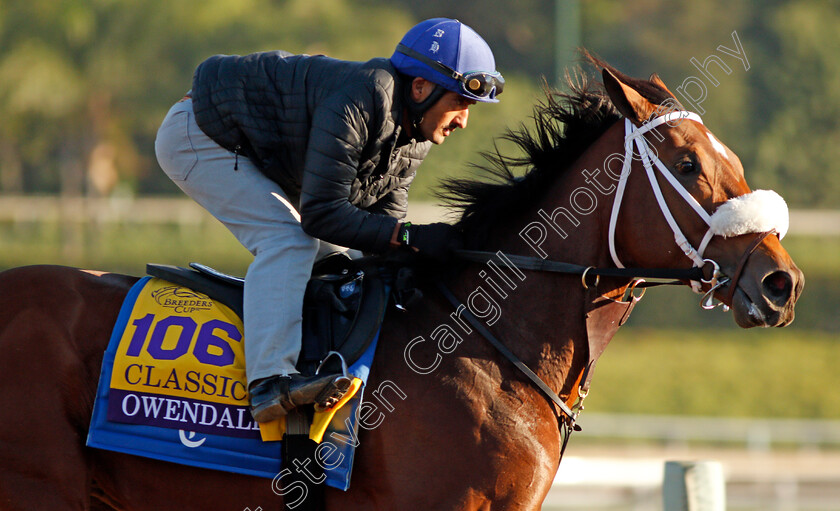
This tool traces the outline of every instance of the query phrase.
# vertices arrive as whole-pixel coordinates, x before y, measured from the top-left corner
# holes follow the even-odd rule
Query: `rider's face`
[[[425,138],[435,144],[442,144],[446,138],[457,128],[466,128],[469,115],[469,107],[477,102],[466,98],[452,91],[447,91],[426,111],[420,124],[420,134]],[[434,84],[417,77],[414,84],[413,92],[416,101],[421,101],[427,97],[434,88]]]

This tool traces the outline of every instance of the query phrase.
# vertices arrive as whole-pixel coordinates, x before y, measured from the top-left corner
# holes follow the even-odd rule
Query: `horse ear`
[[[650,76],[649,81],[657,85],[667,92],[668,94],[676,99],[673,93],[672,93],[661,79],[658,74],[654,73]]]
[[[602,72],[603,81],[606,91],[613,103],[622,115],[628,118],[637,125],[643,124],[656,110],[656,106],[643,97],[635,90],[621,81],[619,78],[608,69],[604,68]]]

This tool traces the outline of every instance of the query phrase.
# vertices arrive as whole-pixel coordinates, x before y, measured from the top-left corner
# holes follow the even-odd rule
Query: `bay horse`
[[[596,268],[634,267],[685,270],[712,262],[726,278],[708,275],[693,285],[731,307],[738,326],[785,326],[794,319],[794,305],[803,287],[803,276],[780,243],[781,233],[757,235],[760,230],[782,229],[785,218],[768,221],[784,204],[746,201],[757,213],[734,215],[741,223],[755,221],[756,227],[710,227],[707,216],[719,221],[718,211],[751,194],[738,157],[709,132],[698,117],[686,113],[656,74],[648,80],[631,78],[594,58],[604,80],[601,88],[590,79],[573,80],[571,93],[550,92],[535,109],[535,127],[508,133],[522,150],[522,156],[491,155],[485,169],[492,178],[454,180],[444,184],[443,195],[464,211],[459,224],[466,232],[469,248]],[[392,383],[388,405],[369,410],[359,429],[352,487],[346,492],[326,488],[326,508],[333,510],[442,510],[539,510],[557,472],[563,441],[559,425],[565,418],[546,397],[459,315],[437,287],[430,281],[420,284],[426,298],[406,312],[389,312],[383,325],[368,388]],[[54,266],[13,268],[0,274],[0,352],[2,356],[0,444],[0,507],[4,510],[206,510],[281,509],[283,489],[266,479],[185,466],[86,447],[85,442],[104,351],[122,301],[137,277]],[[606,308],[596,333],[588,323],[593,298],[615,304],[635,302],[623,294],[639,281],[619,275],[543,273],[527,266],[514,270],[470,260],[442,278],[451,294],[468,304],[471,312],[554,392],[578,413],[582,395],[580,382],[592,358],[590,338],[599,337],[601,350],[623,320],[628,307]],[[527,167],[525,175],[514,177],[516,166]],[[652,162],[666,170],[648,172]]]

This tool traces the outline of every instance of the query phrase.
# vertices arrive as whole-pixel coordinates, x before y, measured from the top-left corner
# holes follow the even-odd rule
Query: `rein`
[[[666,282],[641,282],[636,286],[641,288],[662,285],[682,285],[681,280],[700,280],[707,283],[703,269],[699,267],[694,267],[686,269],[660,268],[598,268],[529,256],[505,254],[505,258],[518,269],[555,273],[581,275],[583,284],[588,288],[587,277],[592,276],[596,278],[603,277],[613,277],[635,279],[676,279]],[[484,251],[460,249],[455,251],[456,256],[460,259],[473,262],[485,263],[496,257],[498,253]],[[712,260],[708,260],[714,267],[713,271],[719,270]]]
[[[588,290],[598,285],[600,277],[610,277],[627,278],[636,281],[632,288],[644,288],[662,285],[682,285],[684,280],[699,280],[703,282],[710,282],[705,278],[703,268],[695,267],[684,269],[654,268],[599,268],[527,256],[502,254],[508,263],[521,270],[580,275],[583,287]],[[565,414],[567,419],[560,423],[574,429],[579,409],[575,412],[540,378],[485,327],[457,298],[442,282],[438,281],[438,288],[452,305],[463,310],[463,317],[505,357],[531,381],[539,390]],[[499,252],[460,249],[454,252],[459,259],[472,262],[486,263],[496,258]],[[644,282],[644,278],[667,279],[677,279],[664,282]],[[712,260],[714,275],[720,275],[718,266]],[[582,379],[581,389],[588,383]],[[594,276],[594,281],[587,279]]]

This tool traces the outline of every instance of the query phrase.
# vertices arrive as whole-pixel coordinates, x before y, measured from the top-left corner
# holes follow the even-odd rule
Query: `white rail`
[[[544,511],[588,509],[620,511],[670,511],[670,491],[676,491],[677,502],[682,498],[680,477],[668,489],[666,463],[673,459],[689,465],[695,461],[712,461],[720,465],[726,490],[721,489],[719,476],[709,479],[715,486],[706,492],[707,498],[714,495],[719,503],[724,492],[728,508],[751,511],[808,509],[836,511],[840,506],[840,420],[780,419],[761,419],[607,414],[584,412],[579,419],[584,431],[573,435],[571,443],[543,507]]]
[[[99,198],[48,196],[0,196],[0,222],[56,222],[143,223],[172,223],[193,225],[212,220],[209,214],[190,199],[169,197],[121,197]],[[790,233],[799,235],[840,236],[840,211],[828,210],[793,210],[791,214]],[[410,217],[417,222],[430,222],[445,218],[447,210],[432,203],[415,202],[410,205]]]

